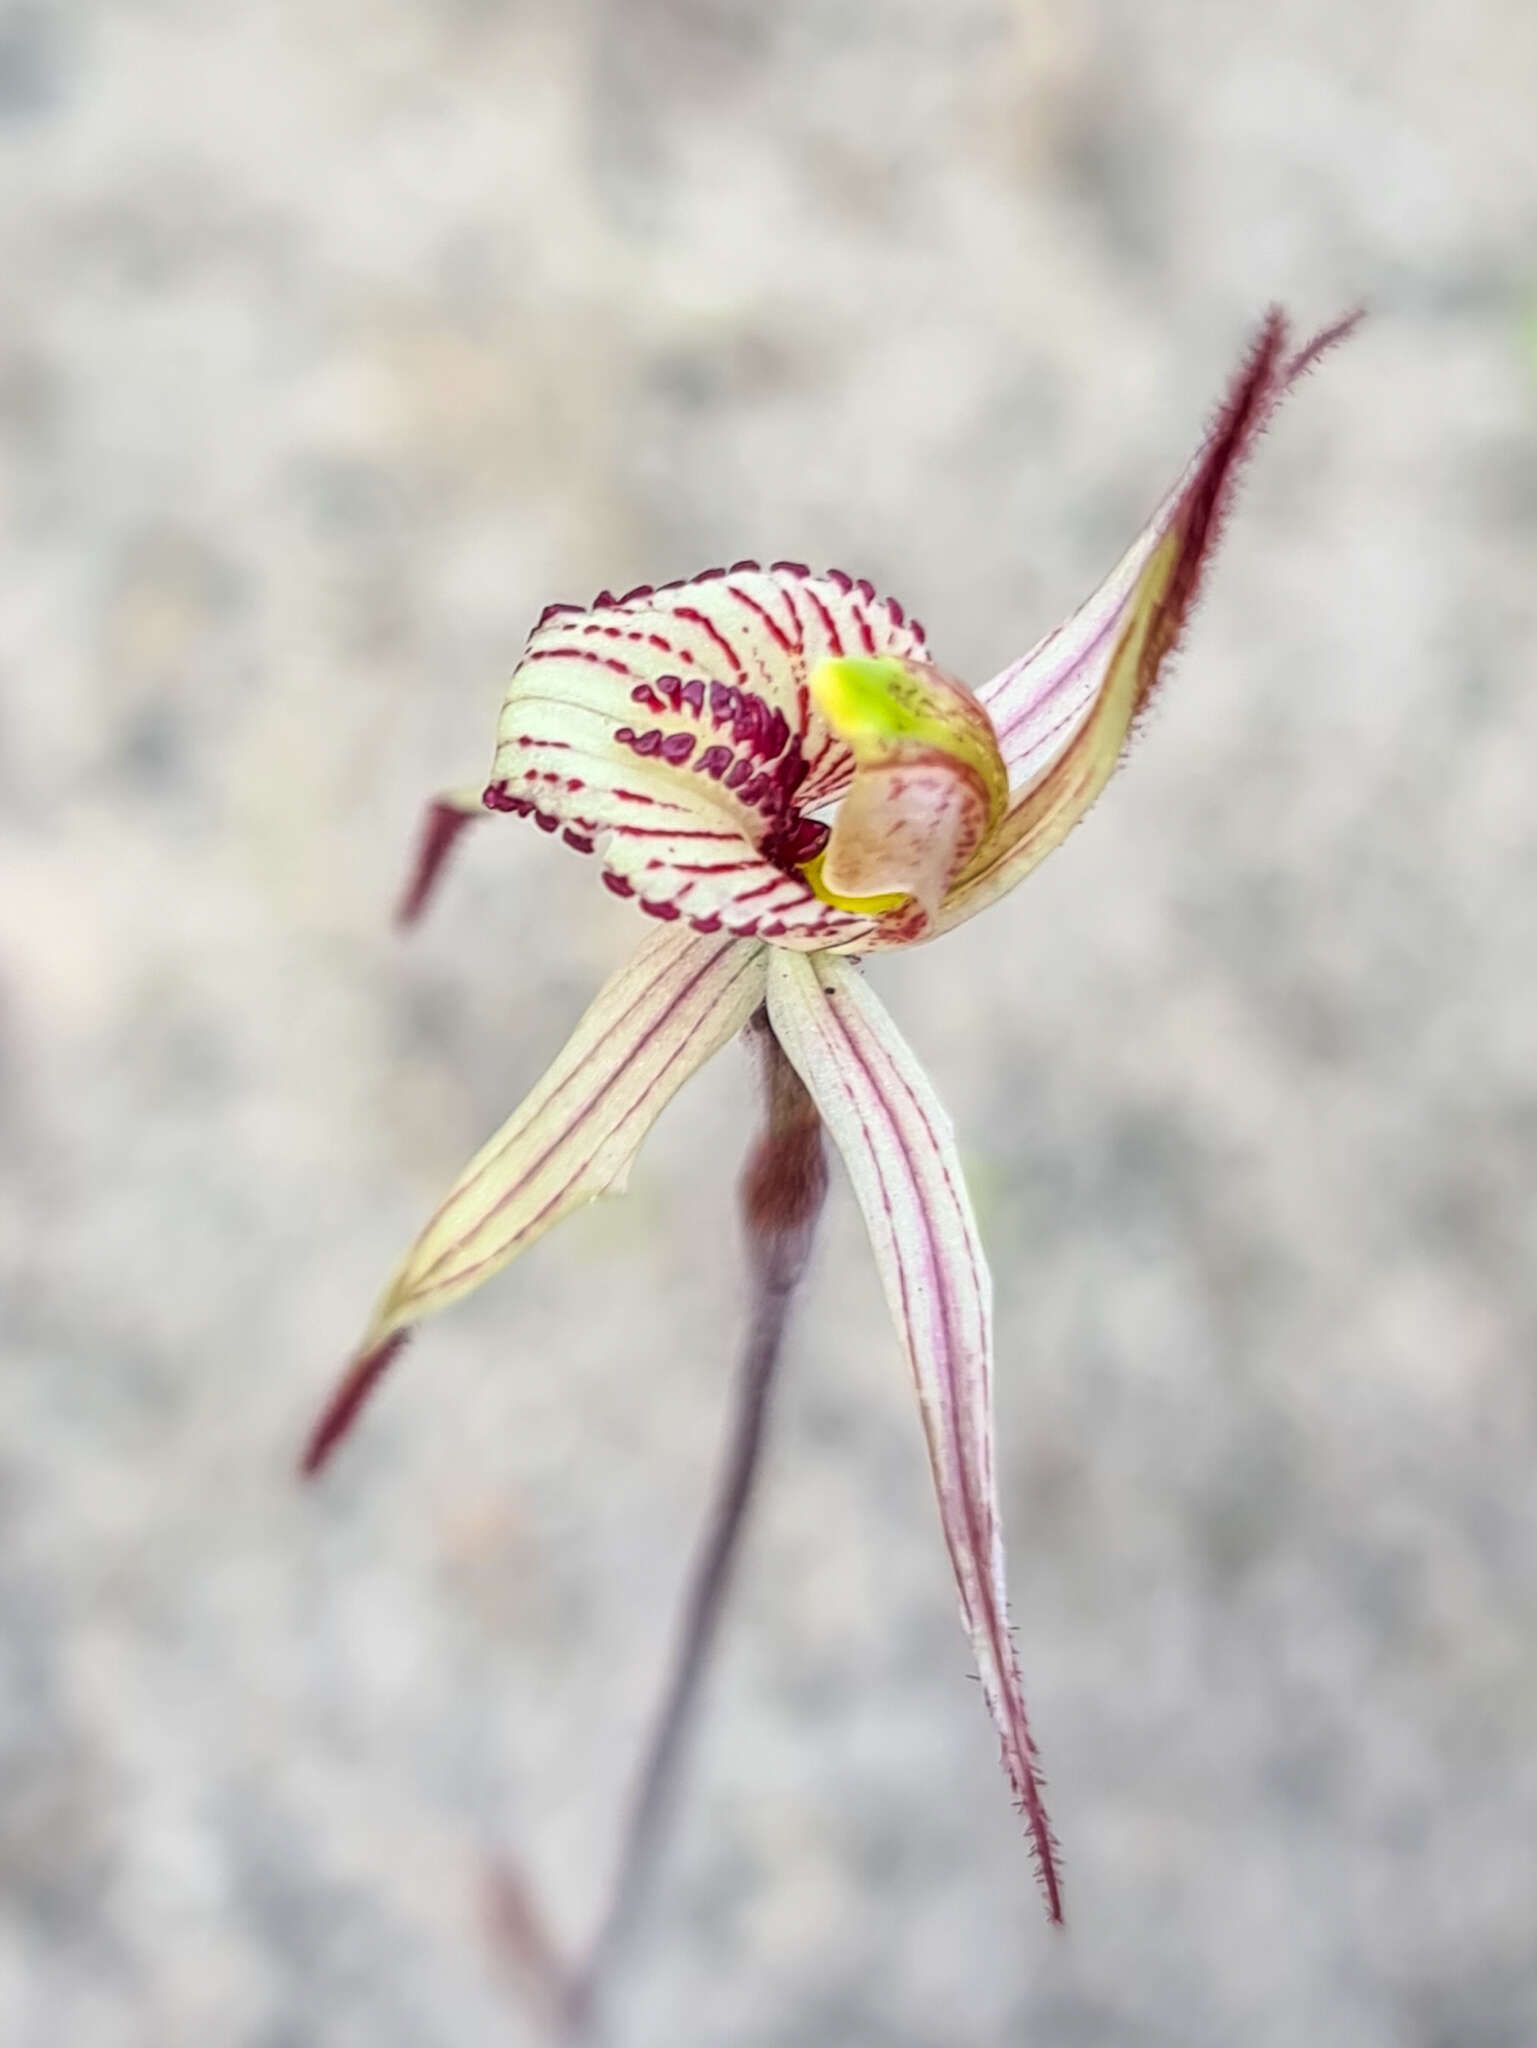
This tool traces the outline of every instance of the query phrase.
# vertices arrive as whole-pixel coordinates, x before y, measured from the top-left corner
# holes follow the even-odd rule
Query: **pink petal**
[[[1002,1542],[993,1469],[991,1287],[948,1120],[905,1043],[853,964],[826,956],[813,959],[777,951],[770,955],[767,994],[770,1022],[841,1152],[867,1225],[883,1287],[915,1378],[944,1531],[982,1687],[1001,1742],[1005,1769],[1028,1825],[1050,1917],[1060,1921],[1062,1909],[1055,1845],[1043,1806],[1036,1760],[1008,1623]]]

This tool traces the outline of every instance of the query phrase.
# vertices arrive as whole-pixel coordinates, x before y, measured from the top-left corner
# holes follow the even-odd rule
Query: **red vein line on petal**
[[[842,639],[830,609],[816,592],[802,584],[800,590],[817,614],[827,638],[829,651],[834,657],[843,656],[844,648]]]
[[[591,1119],[643,1053],[693,993],[742,943],[734,937],[716,949],[714,957],[679,990],[667,1007],[632,1044],[603,1083],[564,1124],[545,1150],[473,1225],[474,1234],[484,1229]],[[705,1009],[636,1102],[626,1110],[617,1125],[601,1129],[568,1181],[514,1234],[514,1241],[531,1233],[565,1198],[591,1162],[593,1153],[613,1131],[636,1116],[711,1021],[717,1003],[723,1002],[754,963],[752,953],[745,954],[727,978],[714,1003]],[[504,1257],[504,1246],[454,1271],[450,1283],[457,1289],[474,1274]],[[430,1278],[459,1247],[452,1243],[422,1270],[412,1294],[432,1285]],[[493,1158],[476,1181],[496,1166]],[[653,991],[666,976],[659,976],[650,986]],[[633,1015],[637,1002],[624,1015]]]
[[[1029,1729],[1006,1612],[1000,1612],[992,1577],[999,1535],[996,1519],[987,1506],[994,1480],[988,1442],[974,1443],[963,1424],[963,1397],[957,1383],[956,1362],[964,1353],[966,1339],[955,1323],[956,1306],[945,1282],[946,1263],[936,1244],[926,1204],[918,1205],[935,1312],[943,1332],[940,1373],[954,1453],[962,1474],[961,1503],[982,1612],[980,1619],[996,1666],[1001,1696],[1018,1754],[1006,1755],[1010,1776],[1025,1806],[1037,1863],[1053,1920],[1061,1920],[1062,1908],[1051,1833],[1038,1788],[1035,1743]],[[836,995],[828,995],[828,1010],[840,1027],[848,1055],[861,1066],[903,1161],[911,1162],[911,1153],[898,1117],[872,1063],[871,1051],[884,1061],[889,1078],[898,1082],[922,1125],[951,1202],[963,1209],[934,1129],[910,1082],[896,1070],[888,1048],[865,1027],[863,1045],[858,1043]],[[963,1235],[972,1282],[981,1299],[982,1285],[968,1231]],[[983,1372],[984,1398],[990,1398],[990,1374]],[[968,1625],[975,1631],[979,1619],[968,1611]],[[915,1165],[910,1167],[915,1186],[922,1183]],[[986,1524],[978,1522],[980,1492]],[[963,1608],[971,1607],[962,1583]]]
[[[673,616],[701,628],[727,659],[735,676],[741,680],[745,675],[745,669],[737,652],[706,613],[693,606],[680,606],[674,611]]]
[[[548,648],[531,649],[524,654],[520,666],[553,661],[574,661],[602,668],[625,677],[632,681],[638,680],[636,669],[620,657],[600,654],[594,650],[567,645]]]
[[[980,1465],[976,1475],[985,1493],[992,1483],[992,1465],[986,1442],[970,1447],[963,1425],[963,1408],[954,1361],[964,1353],[965,1335],[956,1328],[955,1307],[945,1283],[941,1255],[935,1243],[926,1206],[920,1206],[929,1273],[933,1286],[933,1298],[943,1332],[942,1381],[952,1435],[964,1463],[974,1456]],[[911,1157],[901,1126],[872,1062],[871,1051],[885,1059],[888,1080],[897,1082],[917,1115],[940,1168],[947,1195],[958,1210],[962,1207],[931,1124],[909,1083],[899,1074],[878,1041],[871,1039],[865,1048],[858,1045],[834,998],[829,1005],[843,1030],[849,1054],[863,1065],[873,1094],[904,1157]],[[1007,1630],[1006,1617],[998,1617],[985,1578],[998,1532],[990,1512],[985,1528],[978,1525],[976,1496],[971,1487],[962,1487],[962,1504],[972,1551],[979,1561],[988,1632],[996,1647]],[[969,1233],[963,1234],[972,1284],[980,1301],[985,1285],[978,1271]],[[984,1394],[990,1394],[990,1374],[983,1373]],[[915,1185],[920,1178],[914,1167]]]
[[[741,847],[752,853],[751,843],[743,832],[734,828],[725,830],[668,826],[643,826],[624,823],[608,828],[627,841],[656,838],[671,840],[708,841]]]
[[[932,1122],[922,1083],[898,1061],[901,1040],[874,1028],[878,1006],[849,969],[832,962],[791,966],[776,959],[770,976],[770,1014],[787,1052],[821,1102],[874,1237],[889,1299],[893,1280],[904,1345],[917,1381],[944,1526],[962,1606],[1010,1781],[1027,1822],[1049,1912],[1055,1922],[1063,1916],[1055,1843],[1043,1806],[1034,1747],[1004,1602],[1002,1540],[992,1499],[990,1329],[988,1294],[969,1208],[948,1156],[950,1146]],[[956,1295],[954,1254],[938,1239],[932,1203],[947,1200],[965,1247],[967,1266]],[[968,1428],[964,1372],[968,1355],[976,1360],[981,1428]],[[911,1199],[896,1204],[881,1136],[887,1141]],[[916,1115],[919,1154],[893,1093],[894,1084]],[[820,1041],[821,1058],[810,1060],[804,1032]],[[976,1330],[966,1330],[966,1300],[974,1303]],[[845,1113],[827,1098],[835,1088]]]
[[[664,957],[653,976],[635,995],[628,1005],[603,1033],[605,1039],[621,1035],[628,1021],[651,1000],[676,968],[676,959]],[[487,1176],[495,1172],[499,1155],[489,1156],[477,1172],[464,1178],[455,1188],[454,1195],[460,1197],[467,1195]],[[676,1000],[682,1001],[691,989],[716,966],[726,949],[724,945],[718,948]],[[552,1104],[577,1077],[575,1071],[554,1089],[549,1099]],[[548,1152],[529,1169],[530,1173],[538,1170],[548,1157]],[[609,1085],[618,1078],[622,1068],[612,1077]],[[430,1273],[441,1260],[424,1270]],[[569,1132],[563,1132],[562,1137],[554,1142],[559,1144]],[[636,1051],[643,1041],[637,1041]],[[541,1104],[540,1108],[547,1108],[549,1104]]]
[[[1006,753],[1008,743],[1023,725],[1039,712],[1045,702],[1069,684],[1090,661],[1103,644],[1124,624],[1123,612],[1115,611],[1103,621],[1091,639],[1076,649],[1065,667],[1050,671],[1043,676],[1037,690],[995,730],[999,744]],[[1055,732],[1089,709],[1092,697],[1081,706],[1075,706],[1050,730]]]
[[[781,623],[773,617],[769,610],[749,593],[743,590],[736,584],[728,583],[725,587],[738,602],[759,618],[781,650],[791,654],[801,651],[796,641],[787,635]],[[796,615],[797,628],[800,621]]]

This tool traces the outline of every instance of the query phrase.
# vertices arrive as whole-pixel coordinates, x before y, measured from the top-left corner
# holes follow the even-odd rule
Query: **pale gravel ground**
[[[728,1191],[750,1118],[743,1056],[729,1052],[663,1120],[624,1202],[589,1213],[425,1337],[320,1492],[291,1484],[292,1451],[396,1251],[639,933],[583,863],[511,821],[478,835],[418,939],[397,945],[386,918],[422,792],[484,771],[499,683],[541,603],[758,553],[840,563],[901,595],[960,674],[990,674],[1098,577],[1179,464],[1265,299],[1319,323],[1364,297],[1371,327],[1307,387],[1267,443],[1165,707],[1102,811],[1024,892],[938,949],[875,969],[962,1129],[999,1285],[1001,1464],[1021,1648],[1070,1879],[1071,1932],[1045,1929],[958,1630],[909,1395],[847,1196],[835,1200],[777,1415],[769,1481],[676,1844],[616,2016],[619,2047],[1522,2048],[1537,2036],[1537,22],[1531,1],[1058,5],[336,0],[94,5],[0,4],[0,1252],[6,1355],[0,1390],[0,2038],[11,2048],[475,2048],[528,2038],[477,1917],[481,1858],[514,1847],[574,1933],[594,1906],[715,1449],[741,1294]]]

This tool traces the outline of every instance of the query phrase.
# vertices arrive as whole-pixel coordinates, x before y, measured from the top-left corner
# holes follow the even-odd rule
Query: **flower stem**
[[[670,1677],[638,1775],[611,1891],[587,1956],[569,1981],[564,2001],[565,2032],[574,2041],[586,2031],[617,1954],[649,1885],[661,1847],[684,1740],[716,1637],[760,1462],[767,1406],[794,1291],[805,1269],[828,1180],[818,1113],[761,1014],[748,1029],[759,1043],[766,1105],[765,1126],[745,1166],[739,1191],[754,1289],[749,1332],[739,1371],[727,1454],[690,1585]]]

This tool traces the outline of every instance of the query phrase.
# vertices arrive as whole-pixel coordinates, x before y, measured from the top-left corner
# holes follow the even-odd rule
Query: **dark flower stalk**
[[[728,1445],[691,1579],[668,1682],[640,1765],[610,1889],[589,1948],[574,1967],[563,1962],[531,1888],[519,1872],[504,1864],[495,1874],[493,1909],[497,1933],[568,2041],[586,2038],[620,1952],[650,1884],[661,1852],[684,1744],[719,1630],[760,1467],[769,1400],[795,1291],[805,1272],[828,1181],[820,1117],[761,1011],[746,1028],[760,1050],[765,1122],[740,1178],[739,1197],[752,1286],[746,1342],[739,1367]]]
[[[656,1864],[675,1784],[683,1744],[716,1639],[760,1464],[768,1404],[794,1294],[807,1264],[828,1181],[818,1112],[761,1013],[748,1028],[760,1047],[766,1113],[764,1127],[745,1166],[739,1192],[752,1285],[749,1331],[739,1370],[727,1456],[694,1570],[670,1678],[639,1773],[610,1894],[590,1950],[568,1989],[564,2014],[573,2037],[584,2031]]]

